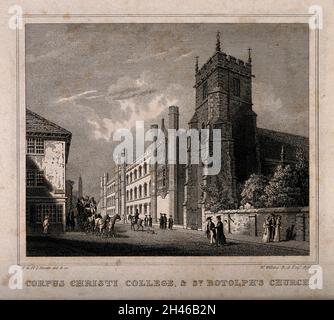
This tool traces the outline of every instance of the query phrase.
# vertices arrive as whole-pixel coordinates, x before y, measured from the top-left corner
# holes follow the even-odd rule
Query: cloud
[[[168,106],[177,104],[179,101],[177,97],[184,91],[181,85],[174,83],[162,88],[155,88],[158,84],[154,74],[147,72],[142,72],[138,78],[132,78],[125,76],[118,79],[116,83],[111,85],[108,89],[109,99],[106,99],[110,106],[110,112],[108,116],[98,116],[96,112],[95,116],[90,116],[87,121],[93,129],[92,134],[95,140],[103,139],[108,141],[112,138],[112,134],[118,129],[125,128],[130,129],[135,126],[136,121],[142,121],[149,123],[156,118],[162,113],[167,110]]]
[[[37,55],[31,54],[27,54],[26,57],[26,63],[35,63],[43,61],[49,59],[53,59],[57,58],[62,54],[62,50],[56,49],[54,49],[44,54]]]
[[[122,109],[128,110],[128,118],[115,120],[117,119],[112,117],[108,118],[100,118],[96,116],[88,118],[88,123],[94,128],[93,133],[95,140],[104,139],[110,141],[114,132],[119,129],[130,129],[134,127],[137,121],[149,122],[164,111],[166,110],[169,105],[173,105],[177,104],[178,100],[174,98],[167,96],[163,94],[155,95],[146,106],[139,105],[135,98],[125,100],[120,101]]]
[[[102,95],[98,95],[88,96],[85,97],[86,100],[91,100],[101,98],[106,96],[103,94]]]
[[[172,57],[176,55],[176,57],[174,57],[174,61],[182,60],[182,59],[187,57],[192,54],[192,50],[190,51],[186,49],[187,50],[188,51],[184,52],[185,49],[175,46],[173,46],[169,48],[168,49],[157,52],[150,52],[152,53],[143,52],[140,54],[137,53],[132,56],[123,62],[125,64],[142,62],[153,59],[160,59],[165,58],[168,56]]]
[[[136,63],[152,59],[157,58],[161,58],[167,55],[171,49],[167,50],[166,50],[159,52],[150,54],[142,55],[137,55],[139,54],[134,55],[123,62],[125,64],[132,63]]]
[[[116,83],[110,86],[108,90],[109,98],[116,101],[125,100],[137,97],[141,97],[145,96],[150,95],[156,92],[151,82],[152,75],[144,71],[139,78],[135,79],[125,76],[118,79]]]
[[[276,96],[273,86],[270,84],[257,81],[254,81],[252,86],[253,94],[254,111],[258,114],[258,126],[270,129],[277,130],[281,130],[282,124],[282,119],[285,119],[285,115],[289,117],[291,113],[287,113],[280,97]]]
[[[182,60],[185,58],[186,58],[192,55],[193,51],[192,50],[188,52],[180,55],[173,60],[176,62]]]
[[[152,94],[153,93],[157,91],[154,89],[149,89],[133,88],[129,88],[127,89],[122,90],[124,91],[120,91],[115,94],[111,95],[112,99],[117,100],[124,100],[129,99],[134,97],[138,97]]]
[[[91,99],[96,98],[101,96],[103,95],[97,96],[86,96],[92,93],[96,93],[98,91],[96,90],[88,90],[90,91],[86,91],[70,96],[61,98],[56,101],[56,103],[60,103],[72,101],[77,100],[82,98]]]
[[[253,97],[254,107],[259,108],[260,112],[266,112],[275,113],[279,111],[282,107],[283,106],[281,98],[276,96],[273,86],[271,84],[267,84],[259,81],[255,81],[252,83]]]

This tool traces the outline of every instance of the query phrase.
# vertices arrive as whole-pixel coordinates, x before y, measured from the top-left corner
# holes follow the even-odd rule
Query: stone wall
[[[309,207],[296,207],[294,208],[272,208],[228,210],[222,211],[215,214],[209,212],[205,212],[204,223],[208,216],[212,216],[214,223],[217,215],[221,215],[224,222],[225,234],[236,234],[247,235],[257,237],[262,237],[263,231],[263,224],[265,219],[268,214],[272,214],[276,216],[281,215],[281,239],[284,241],[290,240],[309,241]],[[205,225],[202,227],[205,231]]]

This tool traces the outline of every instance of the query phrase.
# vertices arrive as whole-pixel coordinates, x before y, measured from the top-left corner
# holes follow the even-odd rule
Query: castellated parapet
[[[211,57],[198,71],[196,74],[196,81],[195,88],[199,85],[211,75],[217,68],[221,68],[231,70],[237,74],[250,78],[252,75],[252,69],[251,64],[240,59],[234,57],[223,52],[216,52],[216,54]]]

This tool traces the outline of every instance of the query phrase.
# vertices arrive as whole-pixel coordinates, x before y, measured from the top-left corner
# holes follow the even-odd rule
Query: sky
[[[26,30],[26,104],[28,108],[72,132],[72,139],[67,168],[67,178],[75,182],[74,189],[77,189],[78,176],[82,175],[84,194],[99,197],[99,177],[105,172],[112,173],[113,162],[112,157],[113,148],[117,144],[112,139],[113,132],[120,128],[133,128],[136,120],[144,120],[146,125],[159,122],[162,117],[167,118],[169,105],[178,105],[180,112],[180,128],[186,128],[195,108],[194,78],[195,74],[195,57],[199,55],[199,66],[205,63],[215,53],[216,33],[220,30],[222,51],[246,62],[248,55],[248,47],[252,48],[252,69],[254,74],[252,90],[253,100],[253,109],[257,114],[257,123],[259,127],[301,135],[308,136],[308,24],[121,24],[97,24],[28,24]]]

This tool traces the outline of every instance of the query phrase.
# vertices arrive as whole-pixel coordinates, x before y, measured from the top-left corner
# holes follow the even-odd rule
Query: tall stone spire
[[[79,176],[78,183],[78,197],[81,198],[83,197],[83,191],[82,178],[83,177]]]
[[[218,30],[216,37],[216,41],[217,39],[216,44],[216,52],[220,52],[221,51],[220,42],[220,33]]]
[[[196,58],[195,69],[196,74],[199,70],[199,56],[194,57]]]
[[[252,61],[251,54],[251,50],[253,49],[249,48],[248,49],[248,62],[250,65]]]

